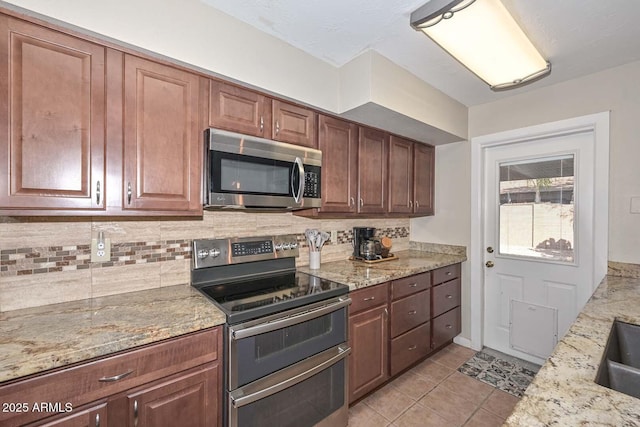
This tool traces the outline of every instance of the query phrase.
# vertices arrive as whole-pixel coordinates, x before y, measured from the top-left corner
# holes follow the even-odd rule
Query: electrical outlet
[[[332,230],[330,233],[330,239],[332,244],[337,244],[337,232],[336,230]]]
[[[104,232],[98,232],[98,238],[92,239],[91,244],[91,262],[103,262],[110,261],[111,255],[111,243],[109,238],[104,238]]]

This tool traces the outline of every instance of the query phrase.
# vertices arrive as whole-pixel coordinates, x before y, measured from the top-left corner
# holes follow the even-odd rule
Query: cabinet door
[[[273,140],[285,142],[309,147],[317,149],[316,120],[317,114],[311,110],[276,100],[272,100],[272,107],[273,114],[272,137]]]
[[[82,408],[74,408],[70,414],[61,418],[57,417],[51,421],[40,421],[29,425],[26,427],[99,427],[108,425],[107,412],[107,403],[101,403],[99,404],[90,406],[84,409]]]
[[[349,369],[349,403],[353,402],[386,381],[389,377],[388,370],[388,315],[386,305],[349,317],[349,340],[351,349]]]
[[[178,423],[182,427],[206,427],[218,425],[219,402],[222,397],[218,393],[219,385],[218,364],[185,373],[171,379],[156,382],[137,391],[128,393],[128,427],[173,427]]]
[[[256,136],[269,138],[271,134],[271,123],[272,119],[271,108],[271,99],[253,91],[222,82],[211,80],[210,85],[209,112],[209,126]]]
[[[105,147],[105,48],[64,34],[5,16],[0,16],[0,55],[3,64],[0,71],[0,208],[69,209],[104,209]]]
[[[323,154],[323,164],[321,188],[322,196],[322,205],[321,212],[356,212],[355,200],[357,196],[357,153],[358,141],[357,137],[358,127],[354,124],[330,117],[319,116],[319,148]]]
[[[204,135],[198,129],[199,77],[184,71],[126,54],[124,69],[125,98],[124,103],[124,160],[123,209],[172,211],[198,214],[202,212],[201,189],[201,146]]]
[[[384,213],[387,208],[386,204],[387,178],[387,162],[388,136],[384,132],[364,127],[360,127],[359,135],[358,154],[358,186],[359,190],[358,205],[358,212],[363,213]]]
[[[434,180],[435,158],[435,150],[433,146],[423,144],[415,143],[414,148],[413,179],[414,213],[429,215],[434,215]]]
[[[389,212],[396,213],[411,213],[413,209],[413,143],[395,136],[391,136],[389,146],[389,191],[388,195],[389,203]]]

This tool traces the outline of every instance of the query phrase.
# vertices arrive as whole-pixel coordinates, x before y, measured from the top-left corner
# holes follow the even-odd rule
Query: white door
[[[584,131],[563,135],[490,147],[484,150],[484,280],[485,297],[484,324],[484,346],[537,363],[542,363],[550,354],[558,340],[562,337],[590,296],[593,288],[594,153],[596,140],[592,131]]]

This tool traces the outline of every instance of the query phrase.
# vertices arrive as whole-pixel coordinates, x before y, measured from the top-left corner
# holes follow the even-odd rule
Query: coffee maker
[[[373,260],[380,259],[381,257],[382,248],[379,240],[375,238],[376,228],[372,227],[353,227],[353,255],[354,259],[369,260]]]

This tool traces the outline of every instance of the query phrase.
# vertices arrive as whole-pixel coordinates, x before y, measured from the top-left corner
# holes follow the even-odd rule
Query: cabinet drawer
[[[388,299],[388,290],[389,284],[385,283],[383,284],[369,287],[355,291],[350,293],[350,297],[352,301],[350,308],[350,313],[352,314],[378,306],[387,303]]]
[[[429,320],[430,318],[430,290],[426,290],[409,296],[391,303],[391,337],[395,337]]]
[[[430,272],[415,275],[401,279],[392,281],[391,284],[391,290],[392,300],[396,300],[405,296],[419,292],[428,289],[431,285],[431,276]]]
[[[215,329],[198,333],[148,346],[77,366],[37,376],[0,387],[0,402],[27,402],[31,408],[35,402],[69,402],[74,408],[149,382],[217,359],[220,336],[220,329]],[[35,412],[20,414],[0,413],[0,424],[9,426],[21,424],[41,418],[43,414]]]
[[[433,284],[434,286],[456,278],[460,278],[461,274],[461,264],[459,263],[433,270]]]
[[[432,316],[436,317],[443,313],[448,311],[453,308],[460,305],[461,293],[460,278],[432,287]]]
[[[391,376],[393,376],[429,354],[430,352],[430,323],[428,322],[396,338],[391,341]]]
[[[437,317],[432,320],[433,325],[432,340],[432,348],[435,349],[441,346],[445,343],[451,340],[461,332],[461,322],[460,318],[461,312],[460,307],[457,307]]]

